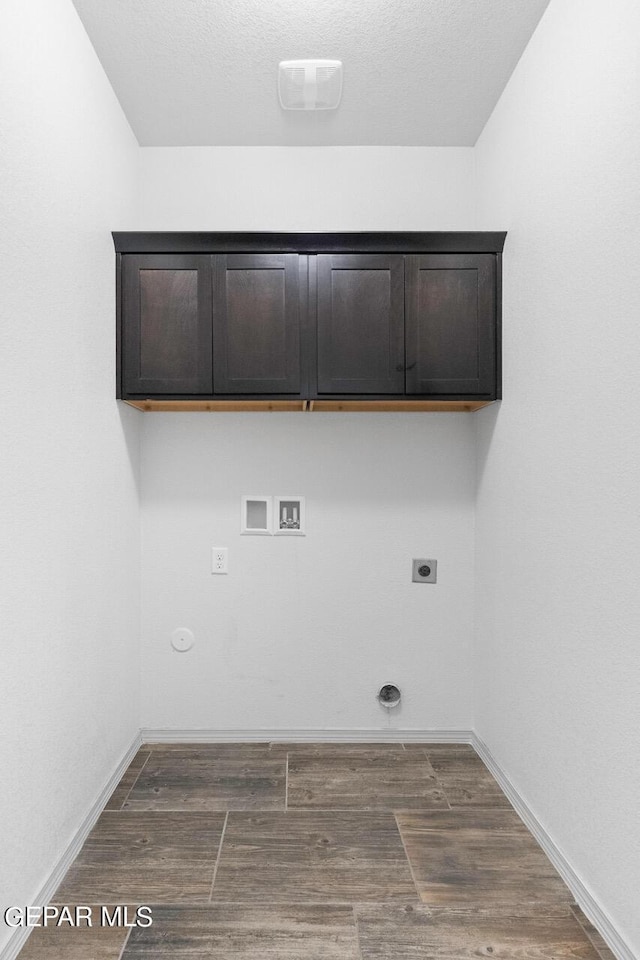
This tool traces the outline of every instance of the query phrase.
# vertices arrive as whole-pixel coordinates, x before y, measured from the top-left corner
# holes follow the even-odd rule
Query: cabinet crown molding
[[[128,232],[114,231],[112,235],[116,253],[139,253],[281,253],[317,254],[328,253],[401,253],[405,254],[424,253],[502,253],[507,232],[244,232]]]

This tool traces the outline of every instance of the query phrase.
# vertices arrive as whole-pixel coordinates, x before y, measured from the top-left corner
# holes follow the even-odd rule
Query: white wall
[[[0,287],[0,450],[0,601],[2,664],[0,671],[0,850],[0,905],[31,903],[138,729],[139,527],[136,476],[138,456],[137,413],[119,409],[114,398],[114,258],[109,230],[129,225],[135,187],[136,143],[69,0],[5,0],[0,15]],[[0,927],[0,948],[9,931]]]
[[[216,415],[146,414],[143,427],[143,727],[256,729],[345,728],[470,728],[473,546],[474,440],[472,419],[467,415],[316,414]],[[140,152],[140,229],[307,230],[468,229],[473,213],[473,158],[471,149],[379,148],[143,148]],[[239,537],[241,494],[300,494],[306,497],[310,531],[305,539]],[[433,588],[410,583],[411,557],[427,555],[440,560],[440,583]],[[374,700],[378,688],[387,678],[403,684],[405,705],[390,717]],[[182,625],[194,628],[199,644],[187,655],[173,653],[168,645],[171,630]],[[211,577],[210,547],[230,547],[230,576]]]
[[[476,717],[479,734],[622,933],[640,956],[640,815],[640,752],[637,741],[640,722],[640,443],[638,386],[640,257],[640,86],[639,65],[640,7],[635,0],[553,0],[477,145],[479,228],[508,228],[504,262],[504,403],[479,415],[479,485],[477,514],[478,678]]]
[[[299,414],[150,414],[145,417],[143,439],[143,726],[156,728],[267,729],[395,728],[470,728],[474,477],[472,420],[465,414]],[[305,538],[240,536],[240,495],[305,495],[308,532]],[[436,586],[411,584],[411,558],[425,556],[439,560],[439,581]],[[379,686],[388,680],[401,684],[406,703],[391,716],[374,701]],[[193,629],[198,643],[187,655],[170,650],[170,632],[179,625]],[[230,575],[211,576],[211,546],[229,546]]]
[[[140,230],[280,230],[284,231],[449,230],[471,229],[474,205],[473,148],[343,147],[243,147],[147,148],[140,149]]]

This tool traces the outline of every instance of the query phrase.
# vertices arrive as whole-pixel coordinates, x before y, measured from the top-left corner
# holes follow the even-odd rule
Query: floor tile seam
[[[616,960],[615,956],[611,950],[605,945],[599,944],[589,933],[581,927],[595,951],[600,960]]]
[[[319,908],[330,907],[347,909],[400,908],[408,905],[422,907],[437,919],[449,910],[454,918],[458,914],[472,913],[476,910],[487,910],[513,908],[514,914],[507,919],[523,919],[522,914],[518,913],[518,903],[508,900],[479,900],[467,901],[463,904],[431,904],[421,900],[417,903],[407,897],[394,897],[386,899],[355,900],[351,897],[343,900],[299,900],[289,899],[280,901],[266,900],[257,900],[253,896],[248,900],[228,899],[213,900],[201,899],[195,900],[169,901],[145,900],[129,897],[126,905],[132,908],[143,904],[152,910],[161,909],[184,910],[196,909],[205,911],[215,907],[228,907],[235,906],[249,909],[258,908],[265,911],[300,907]],[[528,903],[541,908],[535,919],[548,921],[573,919],[578,926],[589,940],[588,934],[570,910],[570,905],[560,902],[553,912],[544,912],[549,903],[534,900]],[[112,902],[83,900],[83,905],[92,907],[101,906],[118,906],[123,898],[119,898],[118,903],[114,900]],[[65,905],[60,901],[51,901],[52,907]],[[566,912],[558,913],[558,907],[566,907]],[[599,954],[598,947],[591,943]],[[530,919],[525,914],[524,919]]]
[[[414,871],[413,865],[409,856],[407,848],[397,816],[394,813],[394,818],[396,826],[401,842],[405,857],[416,892],[419,902],[422,902],[422,899]]]
[[[256,900],[252,895],[251,899],[243,900],[231,899],[205,900],[161,901],[145,901],[144,905],[152,909],[162,909],[169,908],[179,910],[198,909],[209,910],[213,907],[229,907],[234,906],[251,909],[256,908],[267,910],[276,910],[294,907],[324,908],[328,907],[343,908],[346,912],[357,906],[366,907],[404,905],[408,903],[408,899],[395,898],[391,900],[384,900],[380,899],[368,901],[364,900],[356,901],[351,898],[340,900],[298,900],[290,899],[281,901],[265,900]],[[87,906],[102,905],[88,902]],[[107,903],[106,906],[114,906],[118,904]],[[127,905],[133,907],[136,903],[131,903]]]
[[[117,870],[126,871],[133,869],[138,870],[145,864],[149,864],[171,867],[182,865],[195,866],[199,865],[214,866],[217,858],[212,856],[206,859],[195,859],[186,854],[178,857],[162,857],[160,854],[156,856],[146,857],[141,860],[130,860],[126,862],[111,860],[103,860],[97,863],[93,862],[86,862],[72,865],[71,869],[95,871],[106,866],[117,866]]]
[[[267,807],[251,806],[230,807],[226,806],[208,809],[200,807],[196,809],[192,808],[187,809],[181,808],[157,808],[144,806],[145,801],[129,801],[129,805],[126,810],[118,811],[104,811],[108,812],[117,812],[147,814],[151,816],[157,815],[168,814],[191,816],[195,814],[216,815],[224,815],[228,813],[253,813],[257,814],[278,813],[285,813],[284,800],[280,799],[274,801],[272,806]]]
[[[525,902],[528,907],[535,907],[536,911],[535,917],[528,913],[522,913],[523,907],[521,899],[516,900],[510,899],[479,899],[456,903],[445,904],[422,902],[436,921],[443,916],[447,919],[446,914],[451,913],[453,917],[460,915],[464,916],[479,911],[485,911],[491,915],[498,911],[503,911],[505,919],[532,919],[548,921],[559,920],[565,921],[571,917],[570,905],[566,902],[560,901],[556,904],[551,904],[547,901],[529,900]]]
[[[530,901],[537,909],[535,917],[528,913],[522,913],[522,906],[510,900],[499,901],[481,899],[466,901],[462,903],[445,904],[441,903],[429,903],[422,900],[413,906],[420,907],[426,916],[432,919],[434,923],[445,922],[461,917],[465,918],[469,916],[476,918],[477,912],[486,911],[489,915],[494,916],[496,912],[504,911],[504,915],[500,919],[516,920],[521,919],[526,920],[533,919],[543,921],[564,920],[574,918],[568,905],[560,903],[554,912],[547,912],[548,904],[544,902]],[[352,905],[357,918],[358,911],[376,908],[402,908],[402,903],[383,899],[376,901],[363,901],[353,900]],[[563,912],[558,912],[558,907],[562,907]],[[513,911],[507,914],[507,910]]]
[[[354,806],[344,807],[316,807],[308,805],[294,806],[289,805],[288,809],[278,811],[268,810],[260,811],[257,807],[246,810],[234,810],[229,807],[228,813],[288,813],[294,814],[305,813],[320,815],[329,815],[337,813],[356,815],[360,814],[370,816],[401,813],[409,815],[418,814],[448,814],[450,811],[442,807],[431,807],[427,806],[407,808],[397,807],[373,807],[369,808],[365,806],[359,807]],[[184,811],[188,816],[192,811]],[[168,813],[180,811],[165,811]],[[218,811],[223,814],[226,811]]]
[[[360,932],[359,919],[355,903],[353,903],[351,907],[352,911],[354,925],[355,929],[356,949],[359,960],[364,960],[360,938]]]
[[[215,862],[212,880],[210,890],[208,903],[212,902],[213,891],[219,864],[221,857],[223,844],[229,817],[229,811],[227,811],[224,822],[220,838],[217,856]]]
[[[182,762],[189,762],[195,764],[275,764],[284,762],[284,755],[256,754],[250,755],[239,753],[225,753],[221,754],[196,750],[181,750],[163,751],[151,750],[150,754],[154,762],[160,765]]]
[[[162,810],[156,811],[131,811],[132,813],[142,813],[175,814],[183,814],[186,816],[194,816],[203,819],[217,815],[223,814],[226,811],[202,811],[180,810],[176,811]],[[129,813],[129,811],[104,810],[103,813],[112,814]]]
[[[321,780],[329,767],[339,781],[349,781],[356,774],[368,777],[383,776],[408,783],[432,782],[441,779],[427,759],[415,760],[411,754],[394,757],[391,761],[385,759],[381,761],[377,758],[337,758],[293,757],[291,762],[292,770],[297,776]]]
[[[285,769],[285,812],[287,811],[288,807],[289,778],[289,752],[287,750],[285,760],[286,764]]]
[[[591,944],[596,952],[600,960],[615,960],[614,956],[597,930],[593,926],[581,909],[575,902],[572,906],[576,906],[580,912],[580,916],[571,908],[570,910],[571,915]],[[582,921],[583,917],[586,924]]]
[[[152,909],[169,906],[174,907],[184,907],[199,906],[206,907],[210,904],[205,900],[161,901],[121,896],[117,898],[101,898],[94,901],[89,898],[82,899],[82,905],[92,907],[109,907],[123,906],[134,909],[144,905]],[[63,901],[56,898],[49,901],[49,905],[56,907],[80,905],[80,900],[76,898],[67,898]]]
[[[223,907],[228,910],[233,907],[264,910],[265,912],[304,908],[315,909],[343,909],[349,913],[354,901],[350,895],[346,894],[344,900],[329,900],[325,901],[284,899],[280,900],[260,900],[251,895],[251,899],[241,900],[219,900],[215,898],[209,902],[201,902],[163,903],[149,904],[151,908],[169,907],[173,909],[190,908],[206,908]],[[373,908],[414,907],[421,905],[422,901],[416,900],[415,895],[399,895],[383,902],[378,897],[369,901],[363,900],[358,903],[362,908],[369,907]]]
[[[534,841],[536,848],[544,852],[538,842],[525,825],[514,825],[492,824],[485,826],[476,822],[463,822],[452,827],[457,831],[489,831],[501,839],[521,839],[528,837]],[[502,812],[505,808],[474,807],[455,805],[449,810],[426,809],[422,810],[396,810],[397,815],[409,816],[436,817],[440,815],[455,814],[459,812],[469,813],[476,810],[480,813],[485,813],[497,809]],[[424,832],[440,831],[452,829],[448,824],[440,824],[436,822],[432,824],[424,824],[420,829]]]
[[[306,768],[310,768],[315,765],[319,767],[333,765],[344,768],[351,765],[356,769],[366,769],[373,772],[384,766],[390,769],[401,766],[405,771],[418,764],[427,762],[422,760],[416,760],[412,754],[399,752],[392,755],[384,755],[368,756],[324,755],[320,756],[307,754],[298,754],[293,751],[289,755],[291,765],[296,767],[296,773],[301,768],[301,772],[306,773]],[[344,773],[354,772],[348,770]]]
[[[571,910],[571,914],[575,922],[582,933],[587,939],[595,951],[600,960],[612,960],[612,954],[606,946],[606,944],[604,944],[606,952],[602,953],[602,944],[599,944],[592,934],[588,927],[581,923],[578,917]]]
[[[122,805],[128,797],[131,787],[122,801],[113,800],[118,797],[118,793],[123,791],[127,788],[125,782],[129,773],[135,773],[135,768],[131,770],[135,761],[133,761],[127,768],[111,793],[101,812],[110,811],[118,811],[122,809]],[[134,778],[134,784],[149,757],[147,757]]]
[[[296,783],[296,774],[293,775],[292,791],[304,795],[311,791],[312,796],[307,798],[308,802],[317,797],[312,791],[325,790],[318,799],[329,802],[334,799],[342,797],[351,799],[361,797],[363,801],[384,800],[395,797],[411,799],[413,801],[439,799],[433,795],[444,792],[442,786],[432,777],[396,778],[382,779],[379,775],[375,781],[371,778],[363,778],[360,771],[354,771],[350,777],[341,778],[336,776],[332,776],[332,784],[328,793],[326,785],[326,775],[318,774],[311,776],[307,774],[297,775],[300,782]],[[359,782],[356,777],[360,774]]]
[[[326,901],[333,903],[345,903],[349,904],[353,902],[352,882],[362,881],[362,885],[376,888],[380,883],[371,878],[374,871],[387,874],[396,875],[396,884],[407,883],[408,891],[394,892],[390,898],[391,902],[398,900],[403,903],[414,902],[411,881],[406,879],[407,859],[403,852],[394,858],[376,859],[361,862],[360,867],[344,866],[344,861],[339,858],[301,867],[298,863],[280,865],[273,875],[268,876],[267,880],[278,885],[277,896],[281,894],[285,899],[273,901],[273,894],[265,893],[262,900],[262,893],[250,892],[251,902],[270,903],[287,903],[291,894],[287,888],[280,890],[282,877],[287,878],[292,869],[297,871],[296,880],[316,880],[329,883],[334,886],[347,886],[347,891],[342,899]],[[233,872],[233,881],[236,886],[245,886],[246,875],[253,870],[255,865],[244,860],[229,858],[224,863],[226,871]],[[267,871],[269,863],[260,862],[258,865],[263,872]],[[243,898],[242,893],[235,893],[230,895]],[[375,888],[372,892],[373,897],[378,897]],[[301,900],[296,902],[326,902]],[[241,899],[237,902],[246,902]]]
[[[254,905],[266,909],[278,909],[290,906],[319,908],[328,907],[340,907],[347,910],[353,908],[383,906],[405,906],[409,901],[408,896],[385,898],[380,896],[376,899],[360,899],[350,896],[345,899],[332,899],[298,900],[293,897],[287,900],[275,901],[271,899],[255,900],[255,895],[251,894],[251,899],[239,899],[231,897],[217,899],[211,903],[202,901],[149,901],[144,904],[150,907],[165,907],[186,908],[195,907],[206,909],[212,906],[235,906],[250,907]],[[422,904],[426,910],[434,909],[426,904]],[[88,903],[89,907],[96,905]],[[134,906],[134,902],[127,905]],[[111,906],[116,904],[105,904]]]
[[[145,760],[137,774],[134,780],[132,785],[122,803],[120,810],[123,810],[125,805],[127,802],[144,769],[149,761],[152,754],[150,750]]]
[[[259,805],[239,807],[227,806],[217,809],[151,808],[146,809],[130,807],[125,810],[104,809],[101,815],[113,815],[122,819],[121,814],[145,814],[151,817],[166,815],[181,817],[196,817],[203,820],[222,816],[229,813],[258,814],[295,814],[304,813],[320,815],[345,814],[372,816],[388,814],[414,816],[435,816],[459,812],[469,813],[477,811],[479,814],[514,810],[511,806],[497,806],[493,804],[452,804],[447,800],[448,807],[429,805],[410,807],[394,806],[349,806],[343,807],[317,806],[310,804],[290,804],[282,809],[276,809],[272,806],[266,806],[261,809]],[[489,828],[503,837],[510,836],[517,838],[533,835],[524,824],[512,824],[506,825],[496,824]],[[480,829],[475,824],[462,823],[455,829],[466,830]],[[424,829],[444,829],[437,824]],[[283,803],[282,799],[272,801],[275,805]],[[142,804],[147,801],[131,801]]]
[[[446,798],[447,807],[443,805],[439,800],[437,804],[424,804],[420,806],[402,806],[398,804],[386,806],[369,806],[365,804],[361,806],[331,806],[308,804],[300,804],[295,801],[289,804],[286,812],[330,813],[375,814],[391,813],[396,814],[416,814],[433,815],[453,813],[457,810],[468,811],[471,805],[451,805]],[[498,808],[487,806],[475,806],[470,809],[477,810],[482,813],[496,809],[502,810],[507,809],[502,807]],[[419,797],[415,800],[425,799]]]
[[[131,936],[132,930],[134,928],[129,928],[126,934],[122,947],[118,956],[118,960],[122,960],[129,940]]]
[[[441,806],[433,807],[369,807],[316,807],[309,805],[299,806],[290,804],[285,811],[276,811],[277,812],[292,813],[307,812],[311,814],[360,814],[364,816],[390,814],[394,816],[401,814],[413,815],[417,814],[444,813],[453,812],[454,808]],[[252,812],[250,811],[236,810],[231,812]],[[255,809],[256,814],[261,812]],[[266,813],[274,811],[262,811]]]

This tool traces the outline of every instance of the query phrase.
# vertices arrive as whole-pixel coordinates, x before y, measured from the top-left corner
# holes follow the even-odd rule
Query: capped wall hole
[[[401,691],[395,684],[389,683],[385,683],[380,689],[377,695],[378,702],[384,707],[388,709],[393,708],[399,705],[401,698]]]
[[[170,642],[174,651],[182,653],[188,652],[193,646],[195,642],[195,638],[193,633],[189,628],[183,627],[179,627],[172,632]]]

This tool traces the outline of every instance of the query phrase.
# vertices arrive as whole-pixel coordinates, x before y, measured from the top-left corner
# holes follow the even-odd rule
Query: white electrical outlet
[[[216,547],[212,547],[212,574],[228,574],[228,548]]]

